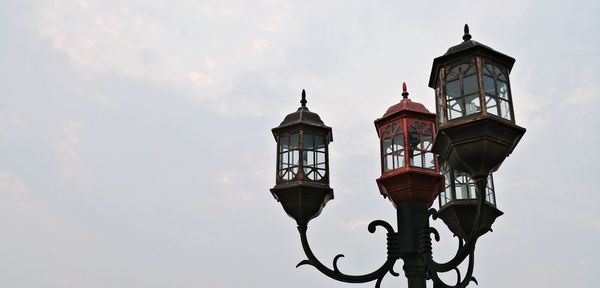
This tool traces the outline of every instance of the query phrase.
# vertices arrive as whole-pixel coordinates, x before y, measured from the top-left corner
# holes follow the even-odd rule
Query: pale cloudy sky
[[[423,103],[433,112],[433,91],[427,85],[432,60],[461,41],[463,24],[470,23],[472,38],[518,59],[511,76],[517,122],[529,131],[495,176],[498,207],[506,213],[477,245],[475,273],[482,287],[596,287],[600,261],[600,198],[597,186],[600,138],[600,56],[600,4],[596,1],[223,1],[124,1],[108,0],[22,1],[0,0],[0,193],[0,287],[30,288],[97,287],[131,288],[176,287],[372,287],[373,283],[352,285],[335,282],[310,267],[294,268],[304,258],[295,226],[267,190],[274,185],[275,143],[269,130],[298,107],[300,91],[307,88],[309,107],[334,128],[335,140],[331,145],[331,184],[337,197],[311,225],[308,233],[315,252],[326,264],[338,253],[345,253],[339,268],[348,273],[368,273],[385,260],[385,234],[366,232],[366,224],[375,219],[394,220],[392,205],[380,197],[375,182],[379,172],[378,141],[372,122],[400,99],[402,81],[407,81],[412,99]],[[456,243],[447,233],[433,253],[442,260],[453,253]],[[383,287],[403,287],[405,279],[387,275]]]

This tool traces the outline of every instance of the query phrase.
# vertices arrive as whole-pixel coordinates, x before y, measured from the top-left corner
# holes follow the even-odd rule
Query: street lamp
[[[508,75],[515,61],[512,57],[505,55],[471,39],[468,26],[466,24],[462,43],[448,49],[447,53],[434,59],[428,87],[434,88],[436,92],[437,118],[439,130],[433,149],[439,155],[442,162],[447,162],[451,168],[465,172],[475,179],[485,179],[490,173],[498,168],[502,162],[513,150],[526,130],[515,124],[512,99]]]
[[[276,185],[271,190],[272,194],[282,205],[287,214],[296,220],[298,226],[306,226],[311,219],[319,215],[326,202],[333,198],[333,190],[329,186],[328,145],[332,140],[332,129],[324,124],[319,115],[308,110],[305,91],[302,91],[301,106],[298,110],[286,116],[282,123],[278,127],[271,129],[277,143],[277,166]]]
[[[447,53],[434,60],[429,86],[435,89],[437,114],[430,113],[424,106],[409,99],[406,84],[403,84],[403,99],[374,122],[380,142],[381,176],[376,180],[380,193],[391,201],[397,212],[397,231],[386,221],[376,220],[367,225],[369,232],[374,233],[378,226],[387,230],[387,258],[378,270],[362,275],[348,275],[340,272],[337,263],[341,255],[334,256],[332,269],[321,263],[313,253],[307,239],[308,222],[319,215],[327,201],[333,199],[333,191],[329,185],[328,145],[332,140],[332,129],[325,125],[318,115],[308,110],[305,91],[302,91],[301,108],[288,115],[280,125],[272,130],[277,144],[277,162],[276,185],[270,191],[282,205],[287,214],[296,220],[306,258],[297,265],[311,265],[334,280],[352,283],[376,281],[375,286],[379,287],[387,273],[398,276],[393,266],[399,258],[404,261],[403,270],[410,288],[426,288],[426,279],[431,279],[435,287],[465,288],[472,280],[477,283],[473,275],[474,251],[477,240],[491,229],[491,225],[502,212],[497,209],[492,174],[513,150],[526,130],[516,125],[508,75],[515,59],[472,40],[466,24],[463,42],[449,49]],[[429,217],[440,218],[459,239],[459,247],[454,257],[449,262],[439,263],[432,258],[431,235],[439,242],[439,234],[429,223]],[[454,270],[458,273],[456,285],[448,285],[441,280],[438,274]],[[462,277],[457,267],[467,260],[467,273]],[[431,207],[437,196],[440,207],[439,212]]]
[[[456,183],[456,176],[463,175],[473,180],[476,192],[475,198],[482,201],[460,201],[456,197],[441,207],[438,215],[456,235],[466,238],[469,233],[476,233],[475,229],[490,229],[495,219],[503,213],[488,201],[484,201],[487,188],[488,179],[493,171],[497,170],[506,157],[511,153],[526,130],[516,125],[509,79],[509,73],[514,63],[515,59],[471,39],[469,27],[465,25],[462,43],[448,49],[447,53],[434,59],[428,87],[435,88],[436,98],[438,133],[432,150],[438,154],[442,165],[447,168],[450,183]],[[443,196],[452,195],[447,193]]]

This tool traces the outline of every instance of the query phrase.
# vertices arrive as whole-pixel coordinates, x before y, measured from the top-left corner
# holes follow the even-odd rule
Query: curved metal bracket
[[[480,178],[476,180],[476,185],[478,196],[478,204],[474,225],[469,237],[465,240],[458,236],[458,248],[454,257],[449,261],[442,263],[435,262],[432,256],[431,239],[430,235],[433,234],[436,241],[440,240],[439,234],[435,228],[429,226],[429,215],[433,220],[437,220],[437,210],[433,209],[429,209],[421,231],[419,235],[419,248],[420,252],[423,256],[429,271],[429,276],[434,283],[434,287],[439,288],[465,288],[471,281],[478,284],[477,280],[473,276],[474,256],[475,244],[480,237],[492,229],[482,227],[482,213],[481,208],[485,200],[485,189],[487,182],[487,178]],[[452,270],[456,271],[457,275],[457,283],[451,286],[446,284],[439,278],[438,273],[448,272]],[[468,263],[467,274],[462,279],[460,272],[457,267],[468,257]]]
[[[376,280],[375,287],[379,288],[384,277],[389,273],[396,277],[400,275],[393,270],[397,260],[403,258],[405,262],[405,270],[410,283],[411,279],[408,275],[412,273],[406,267],[407,261],[411,262],[417,257],[418,266],[432,280],[435,288],[464,288],[471,282],[478,284],[473,274],[475,244],[480,237],[492,229],[482,226],[482,206],[485,200],[486,178],[480,178],[476,180],[478,196],[478,205],[473,229],[466,241],[458,236],[458,248],[454,258],[444,263],[439,263],[433,260],[431,241],[431,233],[435,240],[440,241],[439,232],[434,228],[429,226],[429,217],[436,221],[438,212],[433,208],[423,212],[419,217],[425,216],[421,225],[417,220],[416,230],[398,230],[417,237],[416,250],[406,252],[406,247],[402,247],[405,243],[407,237],[403,237],[388,223],[379,219],[368,224],[368,231],[373,234],[379,226],[387,229],[387,259],[380,268],[368,274],[360,275],[350,275],[342,273],[338,266],[338,261],[345,255],[339,254],[333,258],[333,270],[319,261],[311,250],[307,237],[307,225],[299,225],[298,229],[301,239],[302,246],[307,259],[300,262],[296,267],[304,265],[311,265],[330,278],[343,282],[352,283],[364,283]],[[455,285],[449,285],[440,280],[439,273],[447,272],[453,270],[457,273],[457,281]],[[464,279],[457,267],[468,258],[468,267]],[[404,214],[398,213],[398,224],[401,225],[402,221]],[[418,282],[425,281],[424,276],[417,276],[422,278],[416,278]],[[407,238],[413,239],[411,235]]]
[[[377,280],[375,287],[379,288],[382,280],[388,272],[394,276],[400,276],[393,269],[395,263],[399,258],[396,247],[399,247],[399,243],[396,243],[396,233],[390,224],[381,220],[372,221],[368,226],[369,232],[374,233],[377,226],[381,226],[387,230],[388,240],[388,255],[387,259],[383,265],[375,271],[364,275],[348,275],[341,272],[338,267],[337,262],[340,258],[345,256],[343,254],[339,254],[333,258],[333,269],[330,269],[319,261],[314,254],[311,249],[307,239],[307,226],[298,226],[298,230],[300,234],[303,249],[308,259],[301,261],[296,267],[304,265],[310,265],[314,267],[322,273],[329,277],[339,281],[351,283],[363,283]]]
[[[463,288],[467,287],[470,282],[474,282],[478,285],[477,280],[472,276],[473,272],[474,264],[474,252],[469,254],[467,272],[464,278],[461,277],[461,274],[457,267],[453,268],[457,274],[457,283],[451,286],[446,284],[439,278],[438,273],[430,271],[430,276],[434,284],[434,288]]]

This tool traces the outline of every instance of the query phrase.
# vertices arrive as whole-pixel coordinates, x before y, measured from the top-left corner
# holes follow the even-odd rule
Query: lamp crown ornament
[[[301,107],[306,107],[307,102],[306,98],[306,94],[305,89],[302,89],[301,99],[300,104],[301,102]]]
[[[469,28],[468,24],[465,24],[464,27],[464,34],[462,38],[464,42],[471,40],[472,37],[469,33]]]

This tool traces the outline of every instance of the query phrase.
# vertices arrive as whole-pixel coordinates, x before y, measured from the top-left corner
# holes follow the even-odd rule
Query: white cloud
[[[283,24],[282,17],[278,15],[274,16],[269,20],[269,21],[268,25],[265,30],[269,32],[281,32],[283,29]]]
[[[233,171],[222,172],[221,174],[216,180],[218,183],[230,186],[233,185],[235,185],[234,179],[236,178],[237,172]]]
[[[24,195],[27,191],[26,186],[22,179],[5,171],[0,171],[0,192],[6,200],[11,199],[17,200],[12,204],[16,204],[19,209],[27,209],[26,207],[30,206],[31,203],[24,201]]]
[[[201,10],[205,14],[215,16],[226,17],[231,16],[234,14],[232,9],[227,7],[221,6],[216,6],[208,4],[209,5],[204,5]]]
[[[257,39],[253,42],[253,46],[255,50],[259,53],[263,53],[269,46],[268,42],[267,42],[263,39]]]
[[[372,221],[368,221],[363,219],[354,219],[356,220],[347,221],[343,221],[340,223],[344,228],[344,229],[349,231],[366,230],[368,224]]]
[[[253,191],[249,191],[246,186],[242,182],[248,181],[246,177],[242,177],[237,171],[226,171],[220,173],[215,180],[218,185],[221,194],[220,196],[228,200],[245,201],[255,198],[257,192]]]
[[[214,83],[215,82],[214,78],[211,77],[207,75],[194,71],[193,71],[189,73],[190,77],[190,78],[196,85],[201,86],[210,85]]]
[[[19,116],[13,114],[3,113],[4,114],[0,114],[0,137],[8,137],[11,130],[18,129],[24,126],[25,124],[24,119],[23,119]]]
[[[210,57],[206,57],[206,66],[210,69],[214,69],[216,67],[217,63],[218,62],[214,59]]]
[[[54,145],[56,155],[59,165],[61,175],[64,181],[71,182],[76,182],[80,183],[86,180],[87,174],[86,176],[85,161],[81,153],[81,137],[84,127],[83,123],[78,121],[70,121],[62,125],[60,132],[56,137]]]

